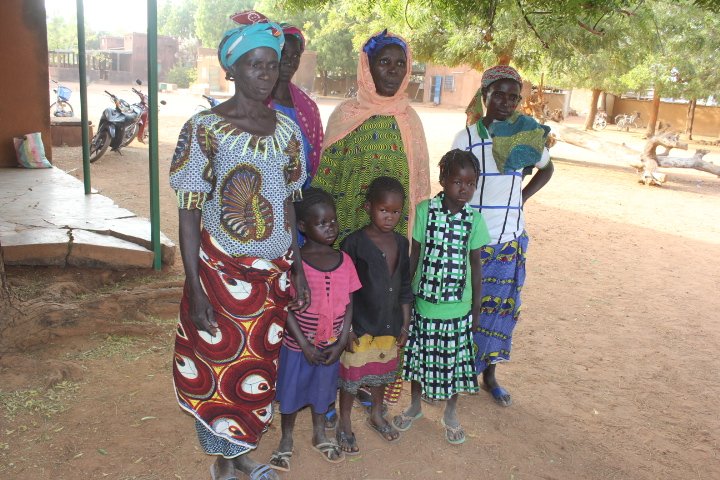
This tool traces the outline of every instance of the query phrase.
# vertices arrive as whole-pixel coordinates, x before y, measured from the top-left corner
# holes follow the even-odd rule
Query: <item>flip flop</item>
[[[269,464],[269,466],[275,470],[287,472],[290,471],[290,459],[294,453],[292,451],[286,452],[273,451]]]
[[[344,454],[352,456],[359,455],[361,450],[352,451],[342,450],[342,445],[345,445],[348,449],[352,449],[353,447],[357,447],[357,442],[354,433],[352,433],[349,435],[339,429],[336,432],[336,439],[341,450]]]
[[[406,415],[403,411],[400,415],[396,415],[393,419],[393,424],[394,428],[401,432],[409,430],[412,426],[415,420],[417,420],[423,417],[423,412],[419,412],[417,415],[413,416]],[[407,424],[407,425],[403,427],[401,426]]]
[[[251,471],[249,475],[249,480],[269,480],[274,477],[276,477],[276,474],[274,474],[273,470],[269,465],[265,464],[260,464]],[[271,472],[273,475],[273,477],[270,476]]]
[[[446,439],[450,444],[455,445],[463,444],[466,440],[465,432],[461,425],[453,427],[446,425],[443,418],[441,418],[441,425],[445,428],[446,432]],[[452,438],[457,436],[458,434],[460,434],[459,438]]]
[[[399,441],[400,437],[399,432],[392,426],[388,422],[381,426],[377,426],[372,422],[370,418],[367,418],[365,423],[384,440],[389,443],[394,443]],[[398,433],[397,437],[393,439],[386,438],[386,435],[390,435],[394,432]]]
[[[327,430],[331,430],[336,428],[338,419],[338,416],[335,408],[331,406],[331,409],[325,414],[324,427]]]
[[[210,471],[211,479],[214,480],[239,480],[239,479],[233,472],[232,476],[222,478],[217,475],[219,475],[217,471],[217,464],[214,462],[210,467]],[[234,473],[234,468],[233,471]]]
[[[508,407],[512,405],[512,399],[509,393],[502,386],[495,387],[491,389],[483,384],[483,389],[489,392],[497,404],[503,407]]]
[[[345,453],[340,448],[337,443],[330,441],[328,442],[323,442],[316,445],[313,445],[313,449],[319,452],[323,458],[330,463],[339,463],[345,460]],[[334,459],[331,458],[331,453],[335,453],[338,457]]]

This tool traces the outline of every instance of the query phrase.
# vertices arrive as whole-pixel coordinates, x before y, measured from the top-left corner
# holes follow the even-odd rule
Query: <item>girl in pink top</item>
[[[326,460],[335,463],[344,460],[344,454],[334,440],[329,440],[325,434],[325,414],[336,399],[339,357],[345,347],[351,329],[352,307],[352,293],[361,287],[353,262],[346,253],[335,250],[332,246],[338,235],[337,219],[332,197],[322,189],[310,188],[303,193],[303,200],[295,204],[298,229],[305,235],[306,241],[301,250],[301,254],[307,280],[311,293],[311,305],[302,313],[289,311],[286,326],[286,332],[280,354],[276,392],[276,399],[280,404],[282,436],[278,448],[272,455],[270,465],[277,470],[288,471],[293,449],[293,430],[297,412],[306,406],[310,406],[312,410],[313,432],[312,445]]]

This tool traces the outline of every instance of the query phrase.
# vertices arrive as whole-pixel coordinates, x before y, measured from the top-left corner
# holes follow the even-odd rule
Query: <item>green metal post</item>
[[[157,0],[148,0],[147,4],[148,8],[147,13],[148,21],[147,38],[148,76],[149,118],[149,155],[150,189],[151,235],[151,239],[154,256],[154,268],[159,271],[162,266],[162,261],[160,237],[159,177],[158,148],[158,79],[157,56]]]
[[[89,157],[89,133],[87,103],[87,86],[86,63],[85,37],[84,20],[84,9],[83,0],[76,0],[77,16],[78,54],[79,58],[79,70],[81,113],[82,139],[84,192],[87,195],[91,193],[90,164]]]

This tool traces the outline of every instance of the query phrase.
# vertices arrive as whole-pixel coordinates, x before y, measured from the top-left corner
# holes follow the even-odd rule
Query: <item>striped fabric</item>
[[[354,395],[360,386],[374,387],[391,384],[395,381],[398,361],[396,338],[392,336],[385,336],[373,337],[369,335],[364,335],[359,338],[359,345],[354,345],[354,353],[344,352],[340,358],[340,370],[338,383],[340,388]]]

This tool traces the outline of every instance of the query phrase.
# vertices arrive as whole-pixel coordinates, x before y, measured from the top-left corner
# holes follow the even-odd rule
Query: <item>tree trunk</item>
[[[598,100],[603,90],[596,88],[592,88],[592,96],[590,108],[589,113],[586,119],[584,130],[593,130],[592,126],[593,126],[595,116],[597,112],[597,108]]]
[[[694,98],[689,102],[687,114],[685,134],[686,134],[688,139],[692,141],[692,132],[694,123],[694,119],[697,101],[698,99]]]
[[[655,87],[653,94],[653,101],[649,120],[645,134],[645,138],[651,139],[655,135],[657,122],[659,113],[660,101],[660,93],[659,88]]]

